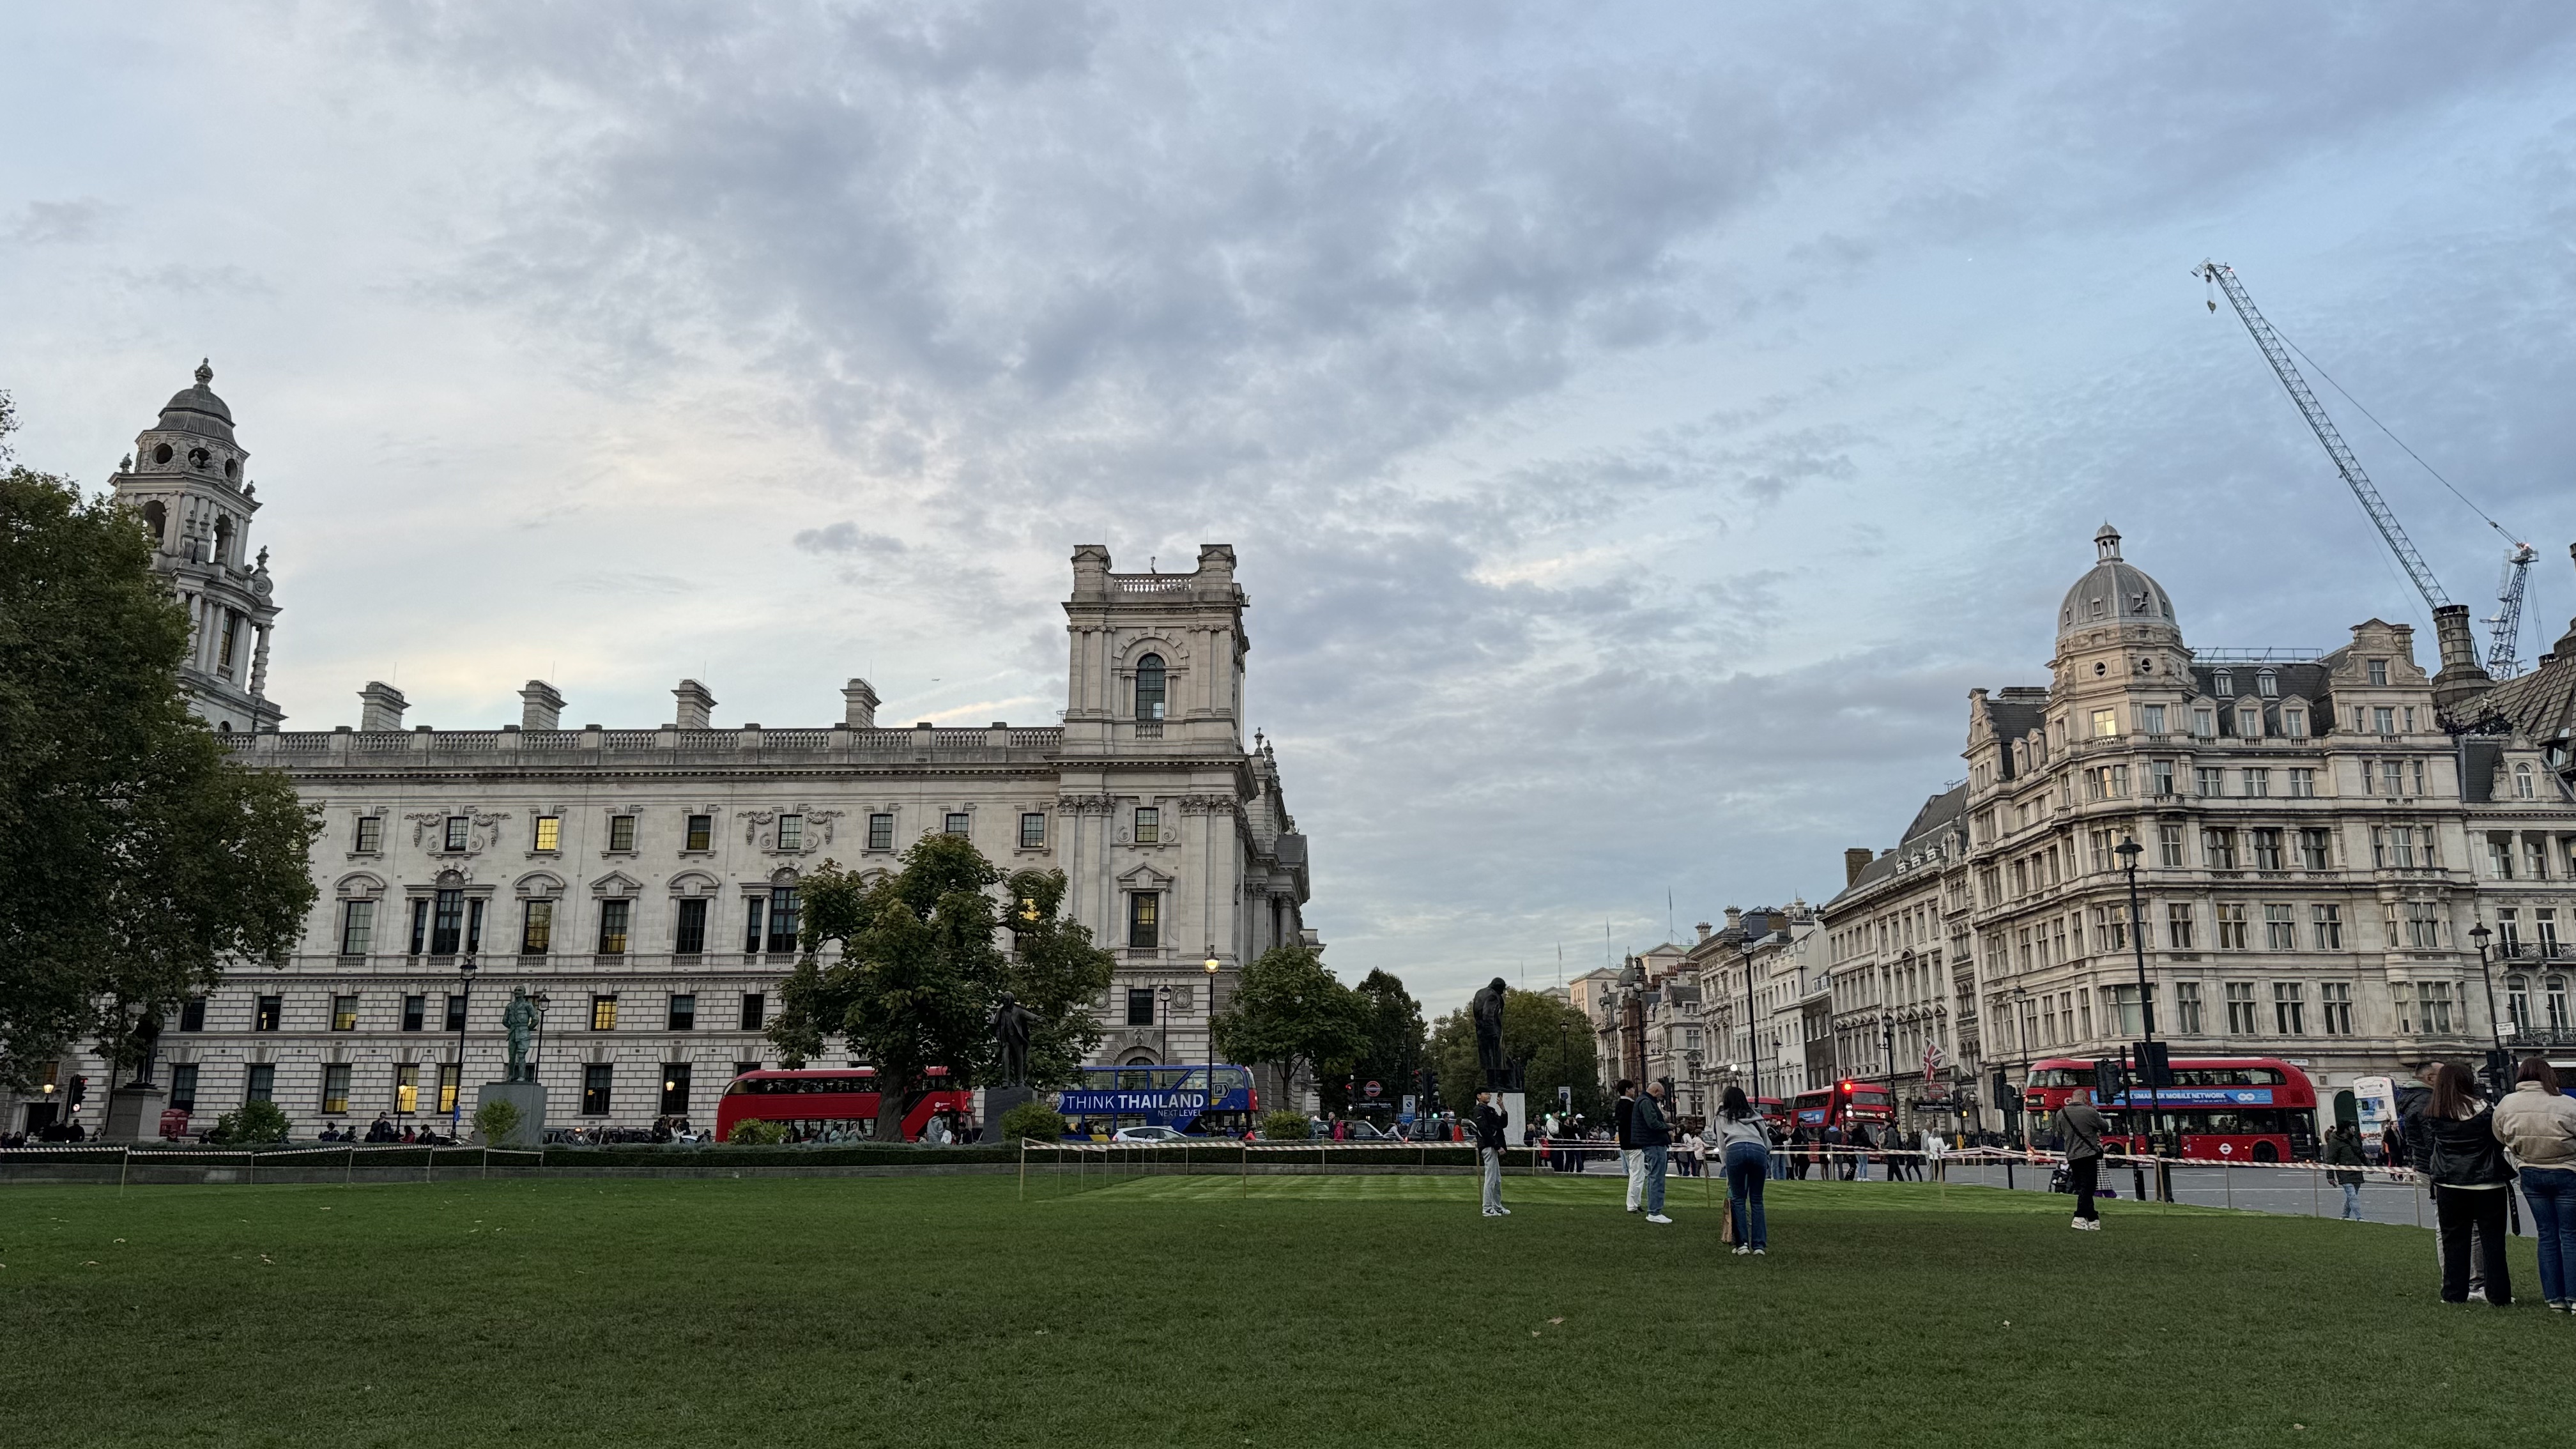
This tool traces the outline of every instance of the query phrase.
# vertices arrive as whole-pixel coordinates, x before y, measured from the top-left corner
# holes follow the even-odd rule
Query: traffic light
[[[2145,1085],[2156,1088],[2167,1088],[2174,1085],[2171,1068],[2168,1045],[2163,1042],[2132,1043],[2132,1058],[2139,1081]]]
[[[2012,1089],[2008,1074],[1999,1068],[1993,1075],[1991,1086],[1991,1098],[2007,1115],[2018,1115],[2021,1107],[2019,1095]]]
[[[74,1075],[70,1081],[68,1099],[70,1104],[76,1108],[85,1100],[87,1081],[86,1075]]]
[[[2486,1054],[2486,1065],[2485,1076],[2492,1096],[2500,1099],[2509,1091],[2514,1071],[2511,1051],[2491,1048]]]
[[[2126,1071],[2118,1059],[2097,1059],[2094,1066],[2095,1088],[2094,1100],[2099,1105],[2108,1105],[2118,1101],[2126,1090]]]

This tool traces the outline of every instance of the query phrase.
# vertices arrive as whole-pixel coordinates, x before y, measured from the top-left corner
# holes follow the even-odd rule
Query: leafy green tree
[[[306,853],[319,824],[282,774],[237,765],[205,724],[189,714],[177,678],[190,638],[187,616],[151,565],[152,540],[136,517],[104,499],[86,499],[70,481],[10,464],[0,476],[0,901],[0,1079],[23,1088],[36,1067],[76,1041],[92,1041],[120,1067],[137,1064],[167,1008],[216,984],[228,964],[281,963],[296,945],[315,896]],[[0,395],[0,463],[9,463],[7,399]]]
[[[229,1145],[258,1144],[285,1141],[289,1134],[289,1120],[280,1108],[266,1099],[245,1102],[237,1111],[220,1114],[210,1137],[214,1143]]]
[[[1032,1139],[1044,1142],[1057,1142],[1070,1130],[1066,1119],[1042,1100],[1030,1100],[1015,1105],[1004,1114],[999,1125],[1002,1139],[1006,1144]]]
[[[782,990],[782,1012],[768,1034],[791,1067],[822,1053],[827,1038],[842,1037],[854,1058],[875,1068],[880,1091],[877,1137],[894,1140],[903,1114],[927,1087],[929,1067],[945,1066],[955,1087],[993,1082],[999,1058],[989,1021],[1002,992],[1010,992],[1037,1018],[1030,1044],[1030,1086],[1067,1084],[1100,1038],[1093,1004],[1109,984],[1115,958],[1090,942],[1088,929],[1058,918],[1066,884],[1061,872],[1025,871],[1006,877],[962,835],[925,835],[905,852],[899,872],[870,880],[829,860],[801,880],[802,956]],[[1013,942],[1008,952],[997,941],[1006,928]],[[826,964],[823,949],[833,944],[840,953]]]
[[[1363,1083],[1372,1079],[1381,1082],[1390,1099],[1398,1099],[1412,1088],[1413,1074],[1423,1061],[1425,1026],[1418,1001],[1411,997],[1398,977],[1374,968],[1352,989],[1360,1014],[1365,1044],[1349,1074]]]
[[[1543,993],[1507,989],[1504,1005],[1504,1045],[1506,1058],[1523,1064],[1528,1109],[1533,1115],[1556,1108],[1559,1085],[1571,1086],[1574,1110],[1595,1121],[1608,1109],[1597,1071],[1592,1023],[1570,1004]],[[1483,1084],[1471,1013],[1464,1007],[1441,1018],[1434,1026],[1429,1050],[1446,1108],[1464,1113]]]
[[[1276,1066],[1283,1087],[1296,1079],[1300,1067],[1312,1067],[1319,1081],[1339,1090],[1338,1076],[1367,1048],[1367,1035],[1358,998],[1327,969],[1313,948],[1294,944],[1274,947],[1243,970],[1231,1003],[1210,1023],[1218,1050],[1233,1062]]]

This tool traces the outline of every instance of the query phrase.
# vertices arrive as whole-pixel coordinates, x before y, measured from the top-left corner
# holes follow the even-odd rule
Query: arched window
[[[2519,974],[2508,975],[2506,985],[2507,1018],[2514,1034],[2528,1033],[2531,1026],[2531,1012],[2529,996],[2529,978]]]
[[[1160,655],[1150,653],[1141,657],[1136,664],[1134,717],[1140,721],[1162,721],[1165,717],[1166,689],[1165,664]]]
[[[155,500],[146,503],[141,511],[144,520],[150,528],[157,544],[166,541],[167,509],[161,501]]]
[[[2517,765],[2515,769],[2515,790],[2517,798],[2530,799],[2535,797],[2535,785],[2534,776],[2530,766],[2526,763]]]
[[[233,524],[229,517],[219,517],[215,527],[213,558],[215,562],[228,564],[232,562],[234,529]]]
[[[2552,975],[2544,980],[2549,1027],[2553,1033],[2566,1033],[2572,1028],[2566,976]]]

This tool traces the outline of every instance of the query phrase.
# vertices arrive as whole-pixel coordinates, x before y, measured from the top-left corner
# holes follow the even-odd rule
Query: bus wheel
[[[2257,1142],[2253,1147],[2253,1161],[2265,1163],[2277,1163],[2280,1159],[2279,1153],[2275,1145],[2269,1142]]]

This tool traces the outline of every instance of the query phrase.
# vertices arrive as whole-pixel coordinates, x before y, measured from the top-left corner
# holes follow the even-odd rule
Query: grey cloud
[[[845,520],[817,528],[798,531],[793,538],[793,545],[800,550],[821,555],[849,555],[860,554],[891,555],[904,553],[906,546],[901,540],[884,534],[862,532],[854,522]]]
[[[82,197],[64,201],[28,201],[16,217],[8,223],[3,233],[10,241],[33,245],[76,244],[96,240],[114,207],[95,197]]]

